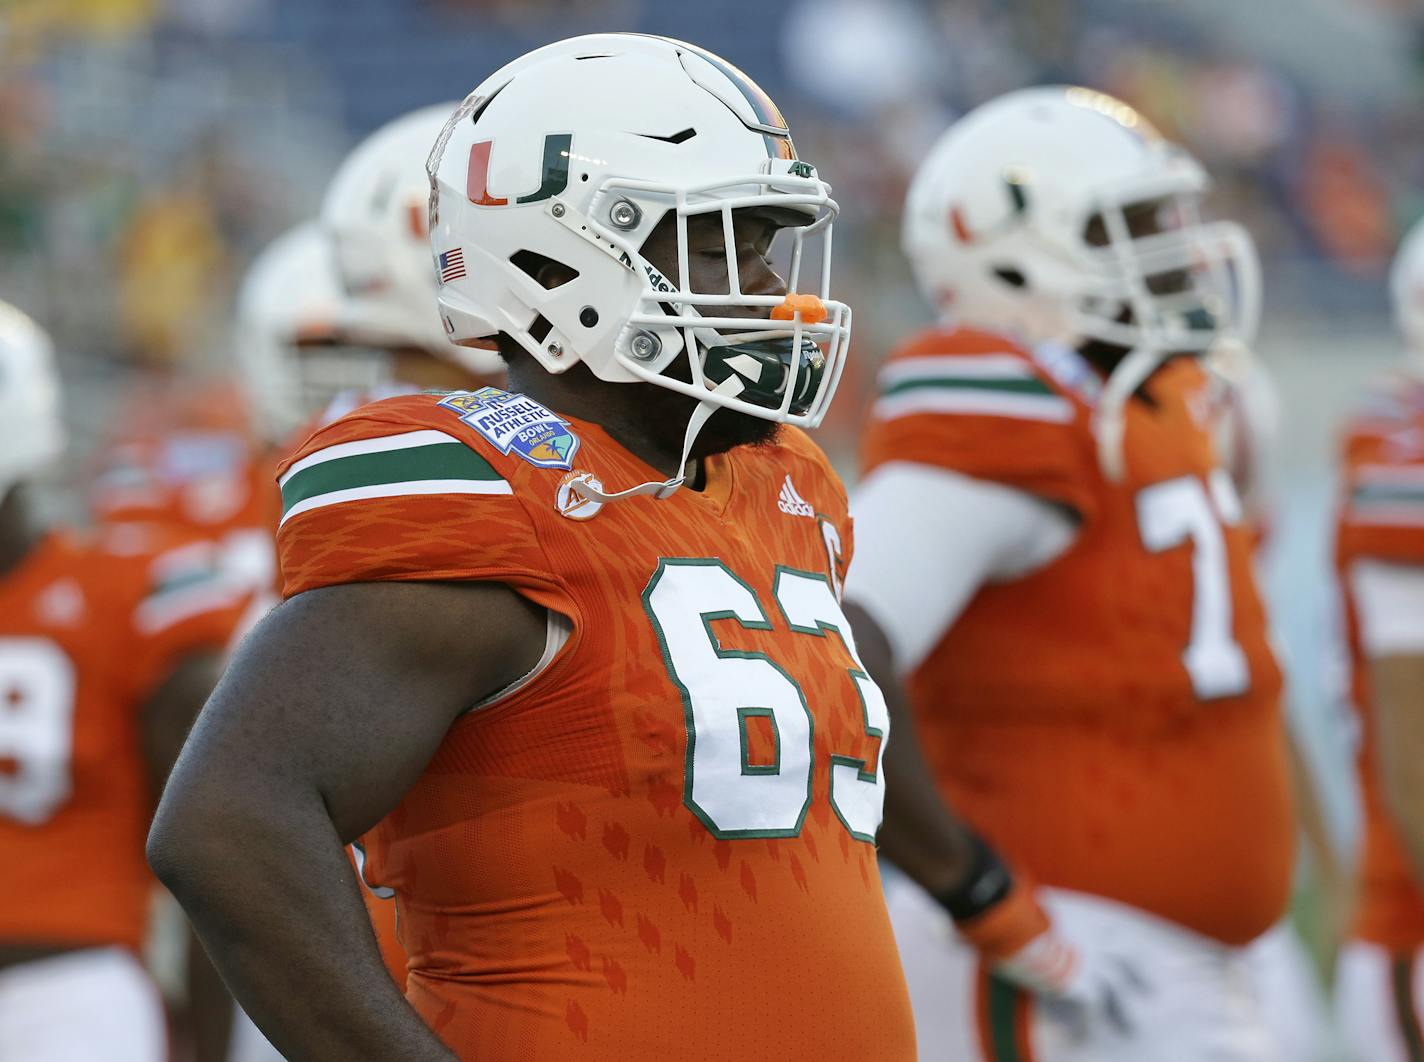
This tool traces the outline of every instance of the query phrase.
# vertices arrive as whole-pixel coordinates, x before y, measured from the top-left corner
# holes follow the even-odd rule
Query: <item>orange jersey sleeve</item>
[[[556,415],[518,396],[488,391],[397,399],[364,408],[311,438],[281,472],[286,513],[279,540],[287,594],[358,579],[498,579],[565,615],[571,631],[549,667],[511,695],[462,715],[400,804],[362,839],[366,882],[394,890],[399,939],[408,957],[407,998],[461,1059],[729,1059],[776,1038],[776,1057],[802,1062],[828,1057],[912,1059],[913,1025],[880,890],[873,843],[881,802],[880,752],[888,727],[882,702],[859,668],[837,593],[852,543],[844,491],[821,452],[800,432],[707,459],[705,489],[598,505],[569,499],[568,476],[588,475],[613,490],[660,477],[594,424]]]
[[[1403,563],[1424,563],[1424,412],[1405,409],[1390,418],[1378,413],[1352,424],[1346,436],[1339,518],[1339,545],[1342,552],[1353,557],[1367,557]]]
[[[911,338],[895,350],[879,372],[879,390],[863,440],[861,460],[864,475],[886,462],[905,461],[937,467],[1027,491],[1087,515],[1095,499],[1083,486],[1087,465],[1095,457],[1084,445],[1087,409],[1021,348],[1003,337],[967,330],[951,332],[935,329]]]
[[[1377,773],[1376,742],[1368,659],[1362,643],[1350,576],[1352,566],[1363,559],[1424,566],[1424,387],[1406,379],[1388,383],[1369,401],[1367,412],[1351,423],[1345,435],[1336,531],[1336,559],[1345,611],[1347,643],[1351,662],[1351,699],[1360,722],[1362,738],[1357,760],[1364,824],[1359,870],[1360,896],[1353,930],[1360,937],[1402,952],[1424,945],[1424,898],[1384,798]]]
[[[183,658],[197,653],[220,654],[228,648],[255,594],[252,585],[232,572],[223,544],[153,528],[114,529],[105,536],[106,548],[122,554],[132,547],[125,541],[135,534],[148,538],[152,554],[142,563],[143,583],[129,621],[134,648],[128,672],[136,697],[147,698]]]
[[[395,397],[367,407],[314,433],[277,471],[284,507],[278,534],[278,550],[285,597],[335,583],[398,580],[498,579],[520,585],[549,581],[534,574],[549,568],[511,484],[488,459],[466,441],[430,425],[430,396]],[[448,428],[459,427],[456,418],[448,417]],[[471,549],[471,534],[478,539],[478,549]]]

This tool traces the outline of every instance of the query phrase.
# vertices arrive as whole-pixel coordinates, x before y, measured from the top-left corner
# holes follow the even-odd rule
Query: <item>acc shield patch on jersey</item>
[[[581,441],[570,430],[567,422],[539,403],[521,394],[512,393],[493,387],[485,387],[475,391],[450,393],[437,404],[451,410],[504,454],[513,453],[537,467],[571,470],[573,458]]]

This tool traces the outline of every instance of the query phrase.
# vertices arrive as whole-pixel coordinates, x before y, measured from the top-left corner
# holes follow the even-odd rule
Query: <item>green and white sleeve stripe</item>
[[[953,413],[999,416],[1067,424],[1075,418],[1073,405],[1036,376],[1028,364],[1012,354],[990,354],[970,357],[932,357],[908,358],[890,363],[880,372],[881,395],[874,405],[873,414],[885,420],[922,413]]]
[[[394,435],[337,444],[316,452],[295,463],[279,481],[283,503],[282,524],[293,517],[318,508],[350,501],[413,495],[460,494],[512,494],[512,488],[484,457],[453,437],[436,430],[421,430]]]
[[[155,560],[151,573],[154,584],[135,612],[135,624],[140,633],[150,637],[200,614],[234,607],[245,597],[246,589],[234,583],[224,566],[218,547],[211,542],[197,542],[169,551]]]
[[[1384,526],[1424,527],[1424,467],[1412,466],[1366,465],[1358,469],[1351,493],[1351,516],[1355,523]]]

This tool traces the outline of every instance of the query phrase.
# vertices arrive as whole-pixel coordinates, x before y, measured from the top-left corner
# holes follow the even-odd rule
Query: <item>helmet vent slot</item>
[[[689,127],[676,133],[666,136],[651,134],[634,134],[640,137],[650,139],[675,145],[679,145],[693,139],[697,134],[695,128]]]
[[[1006,266],[993,267],[992,274],[1005,284],[1011,287],[1021,289],[1027,287],[1027,279],[1021,271],[1015,268]]]

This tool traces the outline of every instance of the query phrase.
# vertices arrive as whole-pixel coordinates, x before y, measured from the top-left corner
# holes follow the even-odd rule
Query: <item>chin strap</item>
[[[1094,410],[1092,426],[1097,448],[1100,467],[1105,477],[1111,482],[1120,482],[1125,474],[1125,460],[1123,443],[1125,430],[1125,407],[1131,397],[1162,363],[1163,353],[1153,348],[1137,347],[1124,356],[1113,369],[1104,384]]]
[[[650,481],[616,492],[606,492],[590,482],[590,477],[581,477],[572,481],[570,487],[585,499],[605,503],[637,495],[651,495],[658,499],[665,499],[673,495],[685,482],[687,465],[692,448],[698,435],[708,419],[721,407],[716,403],[704,400],[699,403],[690,417],[684,437],[679,466],[679,473],[674,477],[661,482]],[[740,389],[740,382],[733,378],[716,390],[723,391],[730,383]]]

